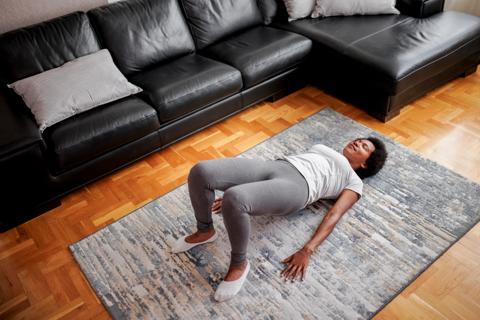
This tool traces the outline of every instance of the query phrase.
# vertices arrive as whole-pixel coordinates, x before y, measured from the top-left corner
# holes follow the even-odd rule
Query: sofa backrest
[[[264,24],[268,25],[275,21],[280,22],[287,22],[288,16],[285,5],[283,0],[257,0],[258,5],[263,16]]]
[[[88,14],[100,38],[100,42],[109,50],[118,68],[126,75],[131,74],[168,59],[193,52],[195,48],[194,43],[179,4],[176,0],[132,0],[119,2],[91,10]]]
[[[0,35],[0,81],[2,85],[21,79],[58,67],[71,60],[100,50],[99,44],[87,17],[85,13],[80,12],[76,12],[61,17],[28,27],[11,31],[4,34]]]
[[[256,0],[181,0],[189,24],[198,49],[202,49],[211,44],[221,39],[234,33],[253,26],[259,25],[263,23],[263,18]]]

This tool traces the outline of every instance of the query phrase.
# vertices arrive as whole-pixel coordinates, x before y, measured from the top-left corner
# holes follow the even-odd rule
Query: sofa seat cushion
[[[297,34],[269,27],[260,26],[248,30],[240,34],[208,47],[200,53],[216,60],[221,61],[230,65],[241,71],[243,79],[244,88],[248,88],[285,71],[303,62],[310,51],[311,47],[311,41],[305,37]]]
[[[159,119],[163,123],[174,120],[225,98],[239,92],[242,87],[241,73],[232,67],[216,61],[194,54],[171,61],[167,64],[158,66],[146,71],[140,73],[131,78],[131,82],[136,84],[144,90],[142,94],[146,97],[157,110]]]
[[[343,78],[348,71],[348,81],[360,81],[382,90],[389,94],[394,95],[414,86],[467,58],[477,55],[480,50],[480,18],[459,12],[442,12],[426,18],[420,19],[404,16],[369,16],[335,17],[318,20],[310,19],[287,24],[276,24],[276,26],[305,35],[313,40],[315,53],[313,60],[324,74],[334,73],[341,74]]]
[[[160,125],[155,109],[135,95],[107,104],[75,116],[46,129],[43,134],[46,142],[53,174],[58,174],[116,148],[143,137],[159,129]]]

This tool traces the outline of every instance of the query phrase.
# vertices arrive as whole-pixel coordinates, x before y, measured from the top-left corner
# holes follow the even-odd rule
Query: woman
[[[287,265],[281,274],[286,280],[304,279],[309,260],[316,247],[325,240],[344,213],[361,197],[363,184],[361,179],[375,174],[382,168],[387,156],[385,145],[378,138],[359,138],[347,144],[341,154],[326,146],[319,144],[315,145],[306,153],[292,156],[288,156],[273,161],[239,158],[226,158],[199,162],[191,169],[188,179],[189,192],[197,223],[197,232],[179,239],[172,245],[172,253],[184,252],[197,245],[214,241],[217,237],[212,220],[212,212],[222,212],[224,222],[232,248],[229,270],[215,292],[215,300],[222,301],[229,299],[239,292],[250,269],[250,265],[246,257],[250,228],[250,216],[263,215],[286,215],[295,212],[320,199],[329,198],[337,199],[320,224],[312,238],[298,251],[281,262]],[[215,200],[214,190],[224,191],[223,198]]]

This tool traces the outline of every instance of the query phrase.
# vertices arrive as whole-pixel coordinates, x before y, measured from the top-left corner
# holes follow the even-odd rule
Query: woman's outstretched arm
[[[285,280],[291,279],[293,281],[298,277],[299,279],[304,280],[310,257],[318,246],[324,241],[333,230],[336,224],[341,218],[354,204],[359,199],[359,195],[355,192],[348,189],[344,189],[335,203],[327,213],[318,227],[313,236],[304,246],[304,247],[291,256],[282,261],[287,265],[281,273],[281,276],[285,276]]]

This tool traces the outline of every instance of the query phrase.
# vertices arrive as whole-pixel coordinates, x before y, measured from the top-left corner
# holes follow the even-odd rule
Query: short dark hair
[[[366,168],[360,168],[356,170],[357,175],[362,179],[372,176],[379,172],[383,167],[388,155],[385,145],[380,139],[373,137],[366,138],[361,138],[361,140],[368,140],[374,145],[375,149],[370,156],[366,161]]]

